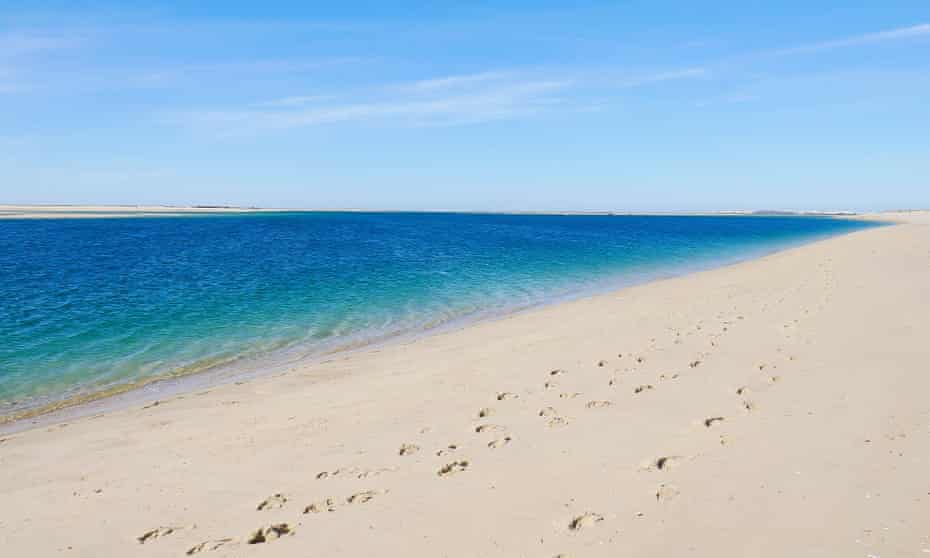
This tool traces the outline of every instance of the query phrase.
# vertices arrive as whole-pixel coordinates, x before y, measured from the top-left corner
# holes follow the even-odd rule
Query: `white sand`
[[[166,216],[226,213],[242,213],[268,211],[272,210],[232,207],[200,207],[143,205],[131,206],[95,205],[20,205],[0,204],[0,219],[17,219],[30,218],[34,219],[49,218],[84,218],[117,217]]]
[[[551,307],[244,383],[8,436],[0,444],[0,547],[4,556],[184,556],[190,549],[207,556],[858,556],[924,556],[930,546],[930,220],[925,214],[900,216],[902,220],[923,222],[854,233],[742,264]],[[257,529],[286,522],[292,534],[248,545]],[[142,544],[136,538],[160,528]]]

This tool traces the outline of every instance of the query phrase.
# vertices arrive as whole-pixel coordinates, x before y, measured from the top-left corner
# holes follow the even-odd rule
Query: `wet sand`
[[[358,352],[283,373],[0,437],[0,547],[13,556],[187,556],[618,556],[920,556],[930,551],[930,367],[930,217],[924,213],[886,215],[904,224],[853,233],[736,265],[557,305],[401,344]]]

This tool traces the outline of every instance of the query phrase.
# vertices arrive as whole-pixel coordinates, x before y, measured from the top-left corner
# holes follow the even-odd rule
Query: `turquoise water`
[[[297,358],[475,317],[526,307],[546,301],[744,259],[792,245],[869,226],[860,222],[809,217],[579,216],[368,213],[283,213],[184,217],[0,220],[0,414],[7,414],[159,377],[173,376],[246,362],[261,364],[281,357]]]

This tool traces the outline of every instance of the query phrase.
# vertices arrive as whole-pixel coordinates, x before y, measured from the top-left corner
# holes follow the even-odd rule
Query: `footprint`
[[[387,493],[383,490],[367,490],[349,496],[346,500],[346,504],[363,504],[368,502],[377,496]]]
[[[487,407],[479,410],[478,415],[479,418],[485,418],[493,415],[495,411],[491,408],[487,408]]]
[[[497,449],[509,444],[512,438],[506,435],[505,437],[498,439],[492,441],[487,444],[489,448],[493,449]]]
[[[326,498],[325,500],[318,502],[311,503],[310,505],[306,506],[303,512],[305,514],[313,513],[332,512],[336,511],[336,507],[337,505],[334,499],[330,498]]]
[[[547,390],[553,389],[557,387],[558,383],[551,381],[546,381],[544,384],[544,388]]]
[[[296,532],[286,523],[279,523],[270,525],[266,527],[261,527],[252,533],[247,540],[247,544],[260,544],[273,541],[285,536],[293,535]]]
[[[690,361],[689,366],[690,368],[694,368],[698,367],[701,363],[701,361],[700,360],[696,360],[691,362]]]
[[[497,397],[496,397],[498,401],[508,400],[513,399],[515,399],[519,397],[518,395],[510,392],[500,392],[502,393],[498,393]]]
[[[662,456],[655,459],[647,460],[640,469],[647,470],[668,471],[674,469],[682,462],[684,458],[680,456]]]
[[[408,444],[406,443],[401,445],[398,451],[399,456],[403,456],[412,455],[416,453],[420,450],[420,447],[414,444]]]
[[[202,542],[192,547],[186,551],[186,555],[193,555],[205,551],[214,551],[224,546],[233,542],[233,538],[225,538]]]
[[[597,364],[598,367],[605,367],[608,363],[608,361],[604,360],[600,360]]]
[[[644,391],[653,390],[654,388],[655,387],[650,384],[646,384],[638,386],[634,389],[634,394],[638,394],[644,392]]]
[[[670,470],[676,467],[680,463],[683,458],[679,456],[664,456],[656,459],[655,465],[658,470]]]
[[[466,459],[461,461],[454,461],[443,466],[437,471],[437,475],[441,477],[454,475],[460,472],[464,472],[469,466],[469,462]]]
[[[583,514],[575,517],[569,522],[568,529],[571,531],[576,532],[595,525],[604,520],[603,516],[599,514],[591,512],[587,512]]]
[[[710,428],[714,424],[717,422],[721,422],[725,420],[725,417],[722,417],[719,416],[715,417],[710,417],[704,420],[703,423],[705,427]]]
[[[458,446],[455,444],[449,444],[446,448],[438,450],[435,454],[437,456],[441,456],[449,454],[457,450]]]
[[[554,369],[549,372],[550,377],[551,376],[557,376],[562,375],[566,373],[566,370],[562,369]]]
[[[590,409],[603,408],[612,405],[611,401],[603,400],[594,400],[590,401],[586,404],[586,408]]]
[[[747,400],[742,401],[743,407],[747,412],[753,412],[756,408],[756,406],[754,402]]]
[[[578,392],[563,392],[558,396],[562,399],[573,399],[582,394]]]
[[[561,427],[567,425],[569,421],[562,417],[558,416],[554,416],[548,420],[547,425],[548,427],[553,428]]]
[[[149,531],[136,538],[140,544],[144,544],[152,540],[172,534],[180,528],[174,527],[159,527]]]
[[[655,493],[656,499],[658,501],[667,501],[677,497],[680,493],[679,489],[675,485],[667,484],[663,483],[658,486]]]
[[[506,430],[506,428],[500,425],[492,424],[483,424],[475,428],[475,432],[477,433],[494,432],[498,432]]]
[[[276,509],[283,507],[287,501],[287,498],[283,495],[279,493],[276,493],[263,501],[259,504],[256,509],[260,511]]]
[[[543,417],[549,417],[556,416],[558,413],[552,406],[542,408],[538,413],[538,416]]]
[[[374,470],[365,470],[357,472],[354,476],[358,479],[365,479],[367,478],[381,475],[383,473],[396,471],[398,469],[395,467],[391,467],[387,468],[383,468]]]
[[[392,472],[397,470],[396,467],[392,467],[376,469],[361,469],[354,467],[347,468],[341,468],[334,471],[322,471],[316,475],[316,479],[321,480],[333,477],[337,477],[347,475],[351,475],[358,479],[363,479],[380,475],[387,472]]]

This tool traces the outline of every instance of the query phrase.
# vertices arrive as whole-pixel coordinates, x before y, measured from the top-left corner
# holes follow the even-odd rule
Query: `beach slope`
[[[355,353],[285,373],[0,437],[0,547],[8,556],[621,556],[920,556],[930,552],[930,230],[927,218],[903,215],[902,224],[856,232],[729,267],[653,283],[504,318],[406,343]]]

